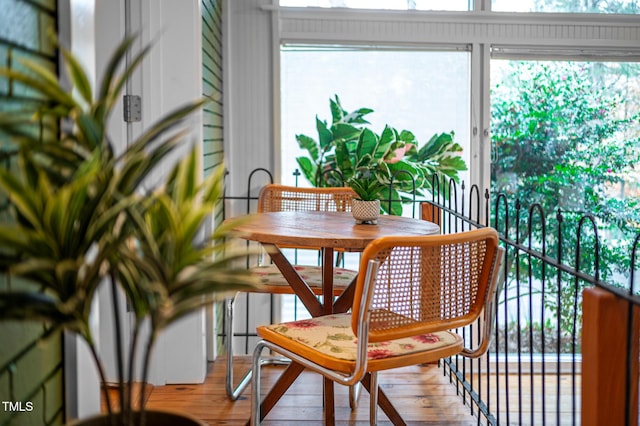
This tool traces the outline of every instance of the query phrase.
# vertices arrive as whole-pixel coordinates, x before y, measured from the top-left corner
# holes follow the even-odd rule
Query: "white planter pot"
[[[377,220],[379,216],[380,212],[380,200],[366,201],[361,200],[357,199],[353,199],[352,208],[352,214],[354,218],[358,224],[377,224]]]

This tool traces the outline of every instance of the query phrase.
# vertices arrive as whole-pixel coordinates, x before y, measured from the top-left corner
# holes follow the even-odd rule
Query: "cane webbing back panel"
[[[277,184],[268,184],[263,187],[259,194],[258,207],[258,212],[299,211],[351,211],[352,198],[356,194],[348,187],[326,188],[300,188]],[[275,265],[271,264],[251,269],[261,278],[262,284],[257,291],[278,294],[292,294],[293,290]],[[316,294],[322,294],[322,268],[318,266],[296,266],[297,270]],[[337,268],[334,272],[334,292],[337,296],[345,289],[357,274],[357,271],[353,271],[342,268]],[[298,248],[292,246],[280,248]]]
[[[456,234],[419,237],[386,237],[375,241],[364,253],[361,268],[372,258],[378,259],[380,263],[371,294],[370,341],[389,340],[412,335],[462,327],[476,319],[484,307],[498,245],[497,233],[490,228]],[[359,300],[362,287],[359,281],[355,300]],[[360,308],[354,302],[354,311]]]
[[[259,196],[258,208],[258,212],[297,211],[351,211],[352,198],[356,195],[350,187],[322,188],[301,188],[275,184],[270,184],[263,187]]]

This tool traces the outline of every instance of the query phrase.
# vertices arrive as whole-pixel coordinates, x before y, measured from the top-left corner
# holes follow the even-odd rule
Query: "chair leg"
[[[260,369],[262,364],[260,358],[264,346],[259,341],[254,350],[253,356],[252,369],[255,373],[252,378],[252,387],[251,410],[250,426],[259,426],[261,423],[261,398],[260,394],[261,384],[261,373]]]
[[[358,402],[361,392],[362,386],[359,382],[351,386],[349,386],[349,405],[352,410],[356,410]]]
[[[226,373],[226,391],[229,398],[234,401],[238,399],[244,390],[251,381],[252,373],[251,369],[244,375],[236,387],[234,389],[233,380],[233,306],[235,298],[227,298],[225,301],[225,349],[227,354]]]
[[[377,372],[370,372],[371,379],[370,380],[370,390],[369,388],[370,396],[370,425],[374,426],[377,425],[377,419],[378,397],[378,376]]]
[[[233,306],[235,301],[235,297],[225,299],[225,350],[227,354],[226,369],[226,392],[229,398],[234,401],[237,400],[251,381],[253,370],[249,369],[234,388],[233,367]],[[280,357],[270,357],[261,361],[262,365],[268,364],[271,365],[287,365],[291,362],[288,358]]]

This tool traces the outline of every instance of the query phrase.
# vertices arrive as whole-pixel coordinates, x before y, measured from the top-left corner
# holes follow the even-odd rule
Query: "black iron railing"
[[[488,424],[555,424],[581,424],[581,379],[583,368],[581,352],[582,316],[582,290],[596,286],[634,305],[640,304],[640,300],[633,292],[635,256],[638,246],[638,236],[630,247],[628,273],[616,275],[610,271],[607,282],[602,277],[602,268],[613,269],[602,256],[602,243],[596,218],[590,214],[558,211],[547,213],[538,203],[527,206],[516,198],[510,201],[505,194],[490,195],[488,190],[482,195],[475,185],[466,193],[465,186],[446,181],[436,185],[431,199],[425,204],[426,208],[440,210],[442,233],[455,232],[477,227],[492,226],[499,231],[506,253],[504,265],[504,292],[500,297],[493,343],[488,355],[481,361],[465,362],[461,356],[446,360],[444,371],[458,387],[462,396],[482,422]],[[632,395],[630,379],[624,394],[628,399]],[[447,193],[439,189],[445,184],[449,185]],[[464,336],[471,337],[474,331],[466,330]]]

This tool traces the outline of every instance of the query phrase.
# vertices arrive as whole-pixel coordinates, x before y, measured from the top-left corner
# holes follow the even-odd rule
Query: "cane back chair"
[[[323,316],[305,320],[257,327],[257,332],[261,339],[254,352],[253,367],[252,424],[258,424],[272,406],[261,407],[260,384],[261,352],[265,347],[325,376],[329,381],[349,385],[359,382],[370,392],[370,423],[376,425],[378,398],[385,403],[380,405],[394,424],[405,424],[377,384],[377,371],[431,362],[458,354],[475,359],[485,353],[490,342],[494,316],[494,305],[499,285],[498,274],[504,250],[498,247],[498,234],[492,227],[454,234],[411,237],[382,237],[369,244],[362,255],[353,304],[350,312]],[[466,348],[462,337],[451,330],[476,322],[482,313],[483,317],[481,338],[473,348]],[[325,421],[332,423],[333,391],[330,385],[325,392]]]
[[[308,188],[295,187],[278,184],[266,184],[259,193],[257,213],[284,211],[351,211],[352,198],[356,195],[350,187]],[[251,377],[250,369],[234,388],[233,381],[233,306],[235,298],[230,298],[226,300],[225,315],[225,348],[227,355],[226,391],[230,399],[236,400],[250,381]],[[260,286],[252,292],[275,294],[295,294],[282,274],[274,264],[263,264],[250,269],[260,277]],[[322,295],[322,267],[315,265],[295,265],[295,269],[305,280],[316,295]],[[334,295],[339,296],[356,276],[358,272],[337,266],[334,270]],[[351,399],[352,406],[357,395],[352,394]],[[283,248],[299,248],[297,247],[279,247]]]

